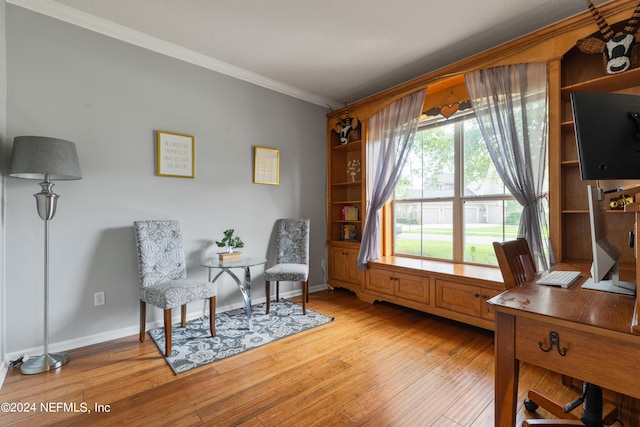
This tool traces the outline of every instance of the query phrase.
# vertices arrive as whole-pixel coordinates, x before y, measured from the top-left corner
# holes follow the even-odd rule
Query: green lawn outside
[[[396,253],[451,260],[453,257],[453,245],[450,241],[429,240],[424,238],[423,243],[422,254],[420,253],[421,249],[421,243],[419,239],[411,238],[402,238],[403,235],[416,234],[424,233],[426,235],[450,235],[452,231],[445,229],[424,227],[421,231],[417,226],[413,226],[411,231],[408,226],[404,226],[401,234],[396,237],[395,248]],[[500,241],[515,238],[517,237],[518,226],[505,226],[503,237],[503,227],[499,226],[477,227],[478,228],[466,227],[467,237],[484,236],[488,237],[486,243],[475,243],[467,244],[465,250],[465,261],[475,263],[493,265],[497,265],[497,261],[495,255],[492,244],[493,241]]]

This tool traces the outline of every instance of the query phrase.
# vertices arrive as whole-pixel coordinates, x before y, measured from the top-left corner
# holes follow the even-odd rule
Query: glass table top
[[[202,267],[213,268],[241,268],[254,266],[264,264],[267,262],[266,258],[254,257],[243,257],[239,259],[231,260],[220,260],[218,257],[201,260],[200,264]]]

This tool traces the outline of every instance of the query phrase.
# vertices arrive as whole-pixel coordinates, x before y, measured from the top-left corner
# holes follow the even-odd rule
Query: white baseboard
[[[74,339],[55,343],[49,343],[48,351],[51,353],[70,350],[104,342],[138,334],[139,330],[139,325],[133,325],[128,327]],[[8,353],[6,353],[2,361],[0,361],[0,389],[8,370],[9,362],[18,358],[24,354],[33,355],[43,354],[44,348],[39,346]],[[237,303],[216,307],[216,312],[223,312],[244,307],[244,303]],[[301,295],[301,290],[299,289],[279,294],[281,298],[287,298]],[[147,331],[164,325],[162,320],[155,320],[146,324]],[[191,320],[202,316],[203,310],[196,310],[187,313],[187,319]],[[309,293],[325,290],[327,289],[327,284],[320,284],[309,288]],[[252,304],[258,304],[267,301],[264,297],[256,300],[252,300]],[[175,318],[179,320],[179,313]],[[205,305],[203,302],[203,309]]]

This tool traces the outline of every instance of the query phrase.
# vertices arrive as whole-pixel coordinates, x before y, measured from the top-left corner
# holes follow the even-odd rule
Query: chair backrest
[[[509,289],[533,279],[536,273],[536,267],[527,241],[523,238],[518,238],[515,240],[500,242],[494,242],[493,245],[506,288]]]
[[[172,220],[151,220],[147,221],[134,221],[137,248],[140,285],[144,287],[165,281],[182,279],[186,278],[186,263],[180,227],[178,221]]]
[[[309,236],[310,220],[305,218],[299,219],[279,219],[276,223],[276,263],[280,264],[285,263],[304,264],[309,265]]]

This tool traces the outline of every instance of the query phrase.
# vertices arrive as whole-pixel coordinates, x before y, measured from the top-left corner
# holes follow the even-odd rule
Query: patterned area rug
[[[172,326],[172,354],[165,359],[176,374],[223,359],[282,338],[331,322],[333,318],[321,314],[307,308],[307,315],[302,315],[302,307],[289,301],[281,299],[280,302],[271,302],[270,314],[265,314],[266,303],[252,306],[253,329],[249,332],[247,322],[246,313],[244,308],[224,312],[216,314],[216,337],[211,338],[209,328],[209,316],[188,321],[186,328],[180,328],[179,323]],[[152,329],[149,333],[163,355],[165,350],[164,327]]]

